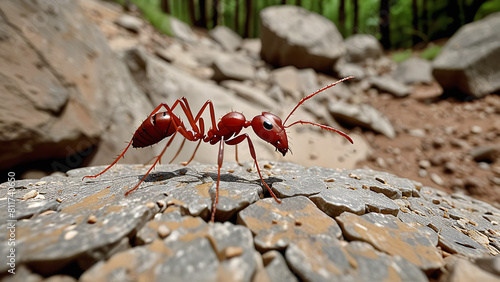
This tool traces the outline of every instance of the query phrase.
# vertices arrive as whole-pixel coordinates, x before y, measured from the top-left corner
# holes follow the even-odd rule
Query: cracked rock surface
[[[92,281],[134,281],[138,280],[161,281],[166,277],[171,281],[195,280],[200,281],[379,281],[386,280],[420,281],[452,279],[467,271],[468,275],[500,279],[499,259],[496,255],[500,252],[500,210],[484,202],[459,194],[449,194],[388,173],[370,170],[339,170],[316,167],[307,168],[291,163],[259,162],[265,180],[283,202],[278,204],[263,187],[253,163],[245,163],[241,166],[228,162],[222,167],[220,193],[215,223],[209,223],[218,169],[215,165],[193,164],[186,167],[178,165],[159,165],[134,192],[125,198],[124,193],[134,187],[149,166],[137,165],[119,165],[97,178],[83,181],[82,176],[99,173],[105,167],[89,167],[69,171],[66,176],[56,175],[36,180],[15,180],[16,210],[14,214],[0,213],[0,228],[6,229],[8,220],[16,220],[16,276],[4,275],[6,281],[13,278],[34,281],[53,279]],[[2,183],[0,207],[7,211],[8,183]],[[8,232],[1,232],[1,253],[9,252]],[[4,274],[9,268],[6,256],[1,256],[0,267]]]

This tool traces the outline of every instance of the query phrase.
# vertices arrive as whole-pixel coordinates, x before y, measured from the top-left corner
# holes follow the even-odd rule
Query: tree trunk
[[[340,0],[339,3],[339,27],[342,34],[345,34],[345,0]]]
[[[199,4],[200,18],[200,27],[207,28],[208,24],[207,26],[206,9],[206,0],[199,0]]]
[[[161,7],[162,11],[166,14],[170,14],[171,13],[170,10],[169,1],[167,0],[161,0]]]
[[[218,14],[219,8],[218,10],[219,1],[217,0],[213,0],[213,10],[212,21],[213,23],[212,28],[215,28],[218,24]]]
[[[195,10],[194,0],[189,0],[188,3],[188,12],[190,19],[191,23],[193,26],[197,26],[198,24],[197,19],[196,21]]]
[[[422,31],[427,37],[426,41],[430,40],[429,39],[429,35],[428,33],[429,31],[428,27],[429,25],[428,6],[428,2],[427,0],[423,0],[422,3],[422,13],[421,13],[423,21],[422,22]]]
[[[353,29],[352,33],[355,34],[359,33],[358,32],[358,21],[359,11],[358,4],[358,0],[353,0],[353,8],[354,16]]]
[[[382,46],[386,49],[389,49],[391,44],[390,41],[390,25],[389,27],[390,19],[390,9],[389,0],[381,0],[380,5],[380,22],[381,42]]]
[[[419,41],[420,43],[421,39],[419,35],[419,22],[418,7],[417,0],[412,0],[412,27],[413,25],[412,39],[413,45],[416,45]]]
[[[239,0],[235,0],[235,12],[234,25],[234,29],[238,34],[239,32]]]
[[[244,36],[245,38],[249,37],[250,27],[251,18],[252,14],[251,15],[252,7],[252,0],[246,0],[245,3],[246,16],[245,23]]]

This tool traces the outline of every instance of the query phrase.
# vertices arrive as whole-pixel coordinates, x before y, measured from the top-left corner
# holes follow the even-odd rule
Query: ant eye
[[[273,125],[268,121],[264,121],[263,123],[263,127],[267,130],[271,130],[273,127]]]

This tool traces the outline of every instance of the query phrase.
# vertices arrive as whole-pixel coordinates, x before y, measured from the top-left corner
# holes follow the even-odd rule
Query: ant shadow
[[[200,181],[200,180],[205,182],[207,181],[203,179],[207,176],[211,178],[213,182],[216,182],[218,174],[215,172],[204,173],[200,173],[191,169],[187,168],[182,168],[174,171],[154,172],[150,173],[144,180],[144,182],[155,182],[172,180],[178,177],[190,176],[194,179],[191,180],[187,179],[183,179],[182,182],[189,183]],[[257,180],[260,184],[261,180],[260,179],[256,180],[249,180],[231,173],[221,173],[220,178],[220,182],[239,183],[255,183]],[[271,187],[274,183],[283,181],[283,179],[275,177],[270,177],[264,180],[267,184]],[[138,176],[139,180],[143,178],[144,174]]]
[[[149,173],[144,180],[144,182],[157,182],[162,181],[171,180],[175,178],[180,177],[187,175],[189,175],[195,177],[200,178],[200,175],[197,175],[189,174],[190,169],[186,168],[182,168],[174,171],[170,171],[154,172]],[[140,180],[146,175],[144,174],[143,174],[136,177]],[[185,182],[195,182],[193,181],[182,181]]]
[[[249,183],[254,183],[256,182],[261,183],[260,177],[258,180],[249,180],[245,178],[240,177],[231,173],[226,173],[222,174],[222,172],[220,176],[220,181],[223,182],[228,182]],[[284,181],[283,180],[283,179],[275,177],[270,177],[266,179],[265,178],[265,183],[271,187],[273,183],[280,182]],[[215,181],[217,181],[217,173],[213,172],[211,172],[207,174]]]

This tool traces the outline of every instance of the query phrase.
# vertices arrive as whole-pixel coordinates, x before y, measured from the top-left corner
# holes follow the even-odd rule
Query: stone
[[[286,250],[285,255],[293,270],[305,281],[374,281],[392,280],[394,279],[404,281],[427,281],[427,278],[423,272],[414,265],[398,256],[392,257],[375,250],[372,246],[364,242],[354,241],[347,244],[343,244],[337,239],[325,236],[312,236],[292,243]]]
[[[500,50],[499,46],[500,42],[500,35],[498,32],[500,25],[500,13],[494,13],[480,20],[462,26],[450,39],[443,47],[438,55],[434,60],[432,65],[434,77],[445,90],[458,90],[464,94],[479,98],[494,92],[500,90],[500,73],[499,69],[500,63]]]
[[[498,281],[500,276],[489,273],[483,270],[473,263],[465,259],[456,257],[449,260],[453,261],[447,264],[447,272],[445,275],[445,281],[455,281],[459,282],[476,281]]]
[[[482,269],[490,273],[495,275],[500,276],[500,257],[496,256],[497,257],[487,257],[479,258],[475,260],[475,264]]]
[[[282,175],[283,179],[282,181],[277,181],[272,184],[272,189],[275,194],[280,198],[287,197],[291,197],[300,195],[304,196],[308,196],[319,193],[326,189],[326,185],[314,175],[309,173],[304,169],[300,169],[287,171]]]
[[[81,168],[35,180],[15,180],[16,214],[0,213],[0,228],[10,231],[9,220],[16,219],[16,277],[44,277],[48,279],[78,278],[83,281],[117,279],[125,281],[135,279],[160,280],[167,276],[181,281],[194,276],[198,280],[250,281],[257,278],[263,281],[334,280],[364,281],[368,279],[414,281],[446,278],[438,269],[452,269],[451,257],[460,256],[474,261],[471,271],[479,276],[485,273],[498,277],[495,256],[499,254],[500,240],[500,210],[491,205],[462,194],[449,194],[388,173],[365,169],[343,170],[318,167],[305,168],[293,163],[266,162],[260,167],[266,182],[272,186],[284,183],[292,190],[305,190],[308,182],[315,182],[322,187],[320,192],[306,196],[290,194],[279,203],[265,193],[252,162],[244,162],[242,167],[232,162],[225,164],[222,172],[219,203],[216,220],[225,222],[208,223],[215,192],[214,181],[217,176],[217,166],[193,163],[186,167],[179,165],[159,165],[140,187],[128,196],[124,196],[142,177],[149,167],[140,165],[118,165],[98,178],[82,181],[83,176],[101,171],[104,167]],[[8,231],[0,234],[0,252],[9,253]],[[38,191],[44,198],[20,198],[31,190]],[[344,201],[340,206],[347,210],[333,212],[328,203]],[[349,203],[359,204],[359,216],[346,209]],[[0,258],[0,270],[4,272],[9,269],[6,256]],[[0,209],[8,210],[8,202],[6,196],[0,200]],[[10,183],[0,184],[0,191],[7,191]],[[327,195],[336,195],[336,200],[329,199]]]
[[[433,245],[428,235],[420,233],[417,229],[401,221],[392,215],[387,215],[376,213],[370,213],[360,216],[346,212],[336,218],[343,231],[343,235],[349,240],[358,240],[367,242],[374,246],[377,250],[382,251],[390,255],[397,255],[406,259],[417,266],[424,271],[429,271],[438,269],[445,264],[435,245]]]
[[[345,54],[345,48],[341,35],[333,23],[329,20],[313,12],[308,11],[302,7],[289,5],[267,7],[260,12],[260,38],[262,43],[261,56],[264,61],[276,66],[294,66],[298,68],[312,68],[318,71],[330,71],[338,58]],[[311,34],[311,30],[316,31]]]
[[[489,146],[482,146],[474,147],[469,150],[469,155],[477,162],[483,162],[494,163],[496,159],[500,158],[500,147],[498,146],[491,145]]]
[[[430,173],[429,176],[432,181],[436,184],[440,186],[444,186],[445,184],[444,180],[437,174],[435,173]]]
[[[242,38],[235,32],[227,26],[218,25],[209,32],[210,37],[220,44],[223,48],[225,50],[229,52],[233,52],[237,50],[241,46],[242,42]]]
[[[188,43],[194,43],[197,41],[197,37],[189,25],[178,19],[172,16],[169,17],[170,23],[170,24],[173,34],[174,37]]]
[[[302,97],[301,98],[313,93],[319,89],[318,80],[316,72],[311,68],[307,68],[309,69],[302,69],[298,71],[299,85],[300,88],[302,93]]]
[[[432,70],[432,63],[426,60],[416,57],[412,57],[398,64],[396,69],[393,74],[394,79],[404,84],[419,84],[417,83],[429,84],[433,81]]]
[[[271,78],[274,83],[279,86],[284,93],[288,95],[293,97],[297,101],[301,99],[301,90],[299,82],[299,72],[296,67],[290,66],[279,68],[271,71]]]
[[[395,80],[389,76],[373,76],[368,78],[372,86],[382,92],[386,92],[400,98],[410,95],[412,91],[411,87],[404,84]]]
[[[390,138],[394,138],[396,134],[395,130],[386,116],[385,116],[376,109],[367,104],[355,105],[340,101],[334,103],[332,102],[328,104],[328,109],[331,114],[338,122],[347,124],[351,126],[357,126],[380,133]]]
[[[270,281],[277,281],[275,282],[281,281],[285,282],[289,281],[294,282],[298,282],[298,280],[288,267],[285,259],[281,253],[277,251],[273,250],[265,253],[262,256],[267,275],[269,276]]]
[[[268,111],[272,112],[276,109],[274,100],[267,95],[266,93],[259,89],[248,85],[242,82],[233,80],[226,80],[221,82],[221,85],[225,87],[234,91],[238,97],[240,97],[245,100],[255,104],[264,111]]]
[[[347,63],[341,64],[337,63],[334,68],[335,72],[337,73],[339,77],[343,77],[354,76],[354,80],[356,81],[360,81],[366,78],[366,73],[365,69],[357,64],[351,63]]]
[[[382,46],[379,41],[375,36],[368,34],[355,34],[345,39],[344,43],[346,49],[346,53],[345,57],[347,62],[357,63],[362,62],[368,59],[377,59],[382,56],[383,52]]]
[[[260,39],[256,38],[244,38],[246,39],[242,39],[241,45],[241,49],[246,51],[248,55],[252,57],[253,58],[260,59],[261,43]]]
[[[335,221],[319,210],[312,201],[303,196],[295,196],[297,197],[283,198],[281,204],[276,203],[274,199],[270,198],[260,200],[249,206],[239,213],[237,222],[249,228],[255,235],[254,241],[258,250],[282,250],[286,248],[290,242],[303,237],[325,233],[337,239],[340,235],[340,229]]]
[[[115,22],[116,24],[124,28],[134,32],[138,33],[142,27],[143,23],[142,22],[139,18],[129,15],[125,14],[122,14]]]
[[[60,159],[49,164],[49,169],[65,171],[80,165],[87,156],[94,154],[90,164],[102,164],[104,159],[108,161],[118,153],[109,151],[130,138],[130,124],[139,124],[152,108],[151,104],[141,91],[135,86],[123,63],[119,61],[109,47],[106,39],[96,26],[83,15],[82,10],[75,2],[69,1],[54,6],[55,11],[44,7],[52,6],[37,1],[25,5],[15,1],[3,1],[0,6],[5,16],[0,19],[1,28],[7,39],[0,42],[0,56],[3,62],[0,67],[0,96],[4,104],[4,110],[0,111],[0,168],[6,169],[16,165],[46,159]],[[131,151],[127,158],[132,162],[146,161],[143,155]],[[40,17],[46,20],[43,25],[37,24]],[[92,147],[99,142],[99,148]]]
[[[219,82],[223,80],[231,79],[236,80],[252,80],[255,76],[255,70],[253,66],[247,61],[242,57],[237,56],[233,55],[223,55],[218,57],[214,62],[213,66],[214,72],[212,79]]]

